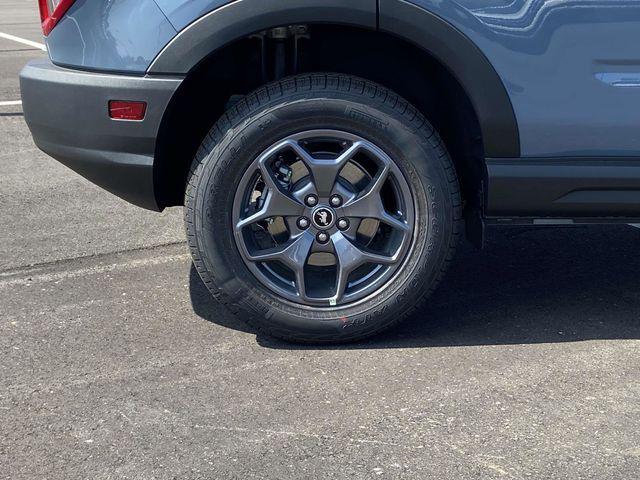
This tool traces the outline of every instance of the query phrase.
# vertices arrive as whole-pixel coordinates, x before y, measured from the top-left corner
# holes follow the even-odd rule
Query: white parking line
[[[17,106],[22,105],[22,101],[18,100],[14,100],[16,101],[0,101],[0,107],[7,106]]]
[[[20,43],[39,49],[45,51],[47,50],[46,45],[26,39],[12,35],[0,32],[0,38],[2,38]]]

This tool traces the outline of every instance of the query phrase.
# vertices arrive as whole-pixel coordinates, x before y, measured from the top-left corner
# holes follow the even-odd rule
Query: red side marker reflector
[[[123,101],[111,100],[109,103],[109,117],[116,120],[135,120],[139,121],[144,119],[146,111],[146,102],[128,101]]]

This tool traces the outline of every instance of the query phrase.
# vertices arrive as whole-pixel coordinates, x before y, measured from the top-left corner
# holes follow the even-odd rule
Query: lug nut
[[[319,232],[316,237],[317,241],[322,244],[326,244],[328,242],[329,238],[329,237],[328,233],[324,232]]]
[[[338,220],[337,225],[339,229],[343,231],[348,229],[350,224],[348,219],[344,218],[342,218]]]
[[[308,228],[310,224],[310,220],[308,218],[304,217],[300,217],[297,221],[297,225],[300,229],[304,230]]]
[[[305,198],[305,202],[307,206],[312,207],[316,206],[318,203],[318,198],[316,195],[310,194]]]
[[[331,206],[336,207],[340,207],[342,204],[342,198],[338,195],[334,195],[330,198],[330,202]]]

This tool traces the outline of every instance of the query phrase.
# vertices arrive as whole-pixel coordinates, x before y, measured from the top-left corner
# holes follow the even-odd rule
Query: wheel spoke
[[[287,145],[292,148],[310,172],[318,195],[323,196],[329,196],[332,192],[339,174],[342,169],[348,162],[363,146],[362,142],[355,142],[344,152],[334,159],[319,159],[314,157],[297,142],[293,140],[288,140]]]
[[[277,261],[281,262],[294,272],[296,286],[300,297],[306,298],[306,292],[304,274],[304,270],[314,242],[314,236],[308,232],[305,232],[300,235],[285,245],[264,250],[251,254],[247,257],[253,262],[264,262]]]
[[[409,225],[405,221],[394,216],[385,211],[384,211],[383,215],[378,219],[382,222],[394,228],[405,232],[409,230]]]
[[[342,185],[340,182],[337,182],[334,189],[334,192],[342,197],[344,203],[347,203],[355,199],[357,195],[351,190]]]
[[[346,203],[343,209],[343,214],[348,217],[373,218],[381,218],[385,212],[380,192],[388,177],[389,169],[386,165],[371,181],[369,185],[351,201]]]
[[[236,229],[240,230],[249,225],[268,218],[275,217],[297,216],[301,215],[304,210],[304,205],[299,201],[286,192],[275,178],[267,165],[262,160],[260,163],[260,171],[267,190],[266,197],[260,210],[246,218],[239,221],[236,225]]]
[[[332,237],[332,241],[337,262],[337,267],[336,290],[334,300],[337,302],[341,300],[343,296],[347,286],[349,276],[354,270],[363,265],[369,263],[380,265],[389,265],[395,263],[397,260],[396,256],[389,256],[372,253],[360,248],[341,233],[337,231]]]
[[[388,177],[389,169],[386,165],[371,181],[369,186],[362,192],[344,206],[342,214],[347,217],[366,218],[370,218],[378,220],[398,230],[407,231],[409,227],[406,222],[388,213],[385,208],[380,193],[382,188]]]
[[[315,194],[316,192],[312,182],[309,181],[300,186],[295,190],[291,192],[291,196],[293,197],[302,204],[306,196],[310,194]]]

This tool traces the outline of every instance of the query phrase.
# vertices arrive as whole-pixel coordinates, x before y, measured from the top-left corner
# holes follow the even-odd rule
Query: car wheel
[[[190,172],[185,199],[185,225],[194,263],[203,281],[215,297],[259,331],[291,341],[320,343],[353,341],[375,334],[402,320],[418,308],[438,283],[453,255],[460,231],[461,199],[455,169],[437,133],[421,113],[396,94],[372,82],[339,74],[312,74],[293,77],[265,86],[243,98],[217,122],[201,145]]]

